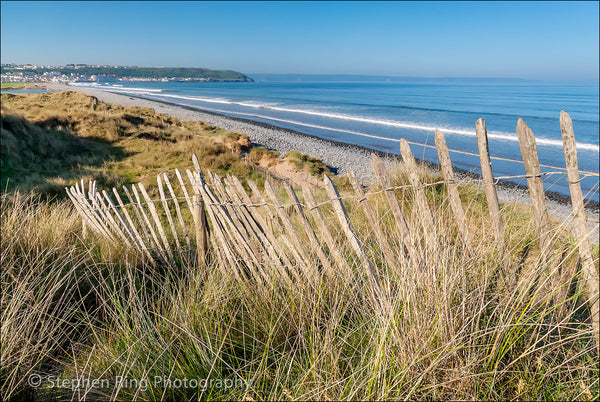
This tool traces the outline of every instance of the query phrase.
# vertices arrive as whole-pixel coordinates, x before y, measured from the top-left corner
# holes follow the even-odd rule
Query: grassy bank
[[[3,89],[17,89],[24,88],[25,86],[25,84],[21,82],[3,82],[0,84],[0,88]]]
[[[176,167],[189,168],[189,155],[196,151],[203,168],[250,178],[252,173],[239,156],[244,151],[256,162],[277,160],[267,149],[249,148],[244,136],[201,124],[178,122],[167,116],[99,104],[82,95],[67,93],[51,111],[41,103],[48,94],[38,95],[39,109],[19,98],[8,98],[12,114],[3,113],[2,171],[13,169],[1,203],[2,359],[2,395],[4,399],[53,398],[140,400],[251,400],[520,399],[592,400],[598,396],[598,357],[592,336],[574,238],[556,221],[553,226],[556,255],[549,265],[539,259],[534,222],[528,208],[514,204],[503,207],[508,247],[504,254],[494,242],[484,195],[471,185],[459,187],[472,238],[468,245],[458,240],[444,186],[428,186],[425,191],[440,240],[439,250],[419,263],[406,256],[383,192],[373,197],[374,212],[398,262],[386,261],[358,199],[343,201],[354,227],[385,288],[386,303],[375,302],[373,283],[364,280],[365,267],[355,258],[331,211],[323,208],[325,221],[331,228],[352,276],[322,274],[316,282],[261,282],[214,262],[204,270],[192,263],[171,269],[146,267],[142,256],[120,243],[109,242],[93,233],[82,234],[81,220],[68,201],[46,196],[59,193],[47,179],[73,181],[82,175],[100,180],[99,187],[142,180],[150,187],[156,173]],[[411,228],[421,237],[412,192],[404,189],[395,193]],[[76,387],[54,388],[48,378],[106,379],[108,383],[96,387],[82,382]],[[289,162],[321,174],[325,170],[317,161],[292,152]],[[393,186],[409,182],[401,165],[393,169]],[[26,383],[31,374],[43,375],[42,387],[34,388]],[[342,196],[352,193],[347,179],[336,179]],[[33,159],[38,166],[37,176],[27,173]],[[422,171],[423,180],[431,183],[440,179]],[[217,164],[235,156],[235,161],[220,169]],[[196,386],[183,386],[183,380],[196,380]],[[64,120],[52,120],[63,112]],[[315,190],[319,202],[325,196]],[[382,190],[374,183],[369,190]],[[278,268],[265,266],[267,273]]]
[[[125,184],[141,182],[147,185],[156,183],[156,174],[175,167],[184,170],[190,167],[190,154],[197,153],[202,167],[220,174],[233,174],[243,179],[251,177],[260,184],[263,180],[241,156],[249,154],[251,160],[269,167],[282,162],[279,153],[252,146],[247,135],[223,130],[197,121],[183,122],[147,108],[133,107],[129,108],[97,101],[96,98],[67,90],[61,93],[47,93],[22,95],[2,94],[2,176],[0,183],[3,190],[35,191],[41,194],[65,198],[64,187],[72,185],[78,180],[96,180],[101,186],[118,188]],[[321,169],[314,172],[314,161],[309,164],[296,164],[298,170],[318,174],[328,171],[321,162]],[[269,156],[263,160],[254,160],[257,154]]]
[[[221,130],[198,123],[183,123],[169,116],[155,113],[150,109],[121,107],[100,102],[93,98],[73,91],[53,94],[34,94],[25,96],[9,94],[2,94],[2,186],[27,192],[31,190],[55,196],[64,196],[64,187],[72,184],[79,178],[96,180],[104,186],[117,187],[135,181],[151,184],[159,172],[169,167],[186,168],[189,164],[188,152],[197,152],[204,167],[245,177],[251,173],[244,162],[224,145],[216,143],[213,138],[228,134]]]

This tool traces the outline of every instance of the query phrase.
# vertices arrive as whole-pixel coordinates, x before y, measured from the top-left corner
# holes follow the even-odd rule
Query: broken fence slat
[[[303,227],[308,237],[310,246],[320,261],[325,271],[330,272],[332,269],[331,264],[323,249],[321,244],[305,214],[296,195],[293,188],[287,182],[284,187],[288,196],[293,204]]]
[[[339,248],[329,230],[322,214],[318,207],[314,196],[309,188],[303,185],[302,190],[305,201],[315,221],[321,232],[322,236],[325,240],[332,255],[339,269],[344,270],[344,273],[350,275],[348,264],[340,253]],[[335,273],[331,272],[328,274],[332,275]]]
[[[166,173],[164,173],[163,178],[166,185],[173,200],[173,203],[175,207],[177,218],[181,228],[183,235],[185,239],[188,250],[192,249],[191,248],[190,236],[189,235],[185,224],[183,218],[181,211],[180,205],[173,188],[168,177]]]
[[[302,241],[298,235],[288,214],[285,212],[283,203],[272,186],[269,182],[265,182],[265,190],[274,205],[276,212],[283,223],[289,237],[285,236],[284,239],[291,250],[296,253],[299,262],[304,272],[305,276],[313,281],[312,284],[317,283],[318,274],[308,255],[308,253]]]
[[[182,249],[174,223],[172,217],[170,209],[168,205],[168,201],[167,201],[162,180],[160,173],[157,176],[157,185],[161,201],[170,229],[173,236],[178,254],[182,262],[184,258],[182,253]]]
[[[149,233],[154,243],[153,247],[158,253],[165,263],[169,264],[169,261],[152,225],[150,221],[142,204],[139,194],[135,185],[132,185],[131,188],[135,197],[137,202],[135,203],[132,202],[137,209],[143,220],[140,220],[145,231]],[[123,186],[127,196],[131,200],[130,194],[127,187]]]
[[[156,225],[157,230],[162,240],[165,250],[169,257],[171,262],[174,262],[174,257],[166,235],[163,228],[154,203],[148,194],[143,183],[138,183],[139,188],[144,198]]]
[[[426,244],[430,253],[437,254],[435,250],[437,249],[438,245],[437,231],[434,222],[422,185],[417,173],[417,165],[408,143],[403,137],[400,142],[400,146],[402,158],[408,171],[409,180],[413,189],[417,206],[420,211],[418,215],[424,232],[424,236],[426,240]]]
[[[113,192],[121,210],[127,221],[134,235],[138,240],[138,242],[144,253],[149,259],[155,265],[155,261],[148,249],[148,247],[145,243],[143,238],[140,234],[129,213],[127,209],[117,191],[113,186]]]

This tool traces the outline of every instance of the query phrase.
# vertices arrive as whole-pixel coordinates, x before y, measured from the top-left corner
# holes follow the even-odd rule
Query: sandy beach
[[[191,120],[200,120],[212,125],[228,130],[247,134],[254,144],[278,151],[283,155],[288,151],[295,150],[321,159],[335,174],[343,175],[352,170],[362,182],[366,183],[373,179],[371,164],[371,153],[375,152],[382,157],[386,164],[392,165],[399,160],[399,155],[386,154],[362,147],[323,139],[295,131],[260,122],[230,117],[189,107],[162,102],[152,101],[142,98],[84,87],[77,87],[60,84],[45,84],[47,89],[58,91],[73,90],[97,97],[100,101],[128,106],[136,106],[152,108],[157,112],[168,114],[184,121]],[[497,187],[500,202],[514,202],[530,204],[529,195],[526,187],[502,180]],[[552,215],[563,220],[572,214],[570,198],[553,192],[547,192],[547,206]],[[587,209],[588,217],[598,221],[598,203],[590,202]],[[479,175],[457,169],[457,175],[460,180],[478,179]],[[590,230],[595,230],[594,241],[598,241],[598,224],[590,220],[589,224]],[[428,163],[433,170],[438,167],[434,164]]]

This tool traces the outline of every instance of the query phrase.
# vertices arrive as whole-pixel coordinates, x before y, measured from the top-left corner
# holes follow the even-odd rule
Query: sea
[[[455,79],[412,79],[393,82],[311,82],[306,80],[238,83],[194,82],[125,82],[100,84],[74,83],[99,89],[182,105],[240,118],[262,122],[335,141],[357,145],[392,154],[400,154],[400,138],[406,138],[416,158],[438,163],[433,131],[439,128],[445,135],[454,167],[477,173],[481,172],[474,124],[480,117],[486,121],[493,172],[496,177],[526,174],[516,134],[517,121],[521,117],[535,134],[542,171],[564,170],[565,166],[559,118],[562,109],[572,117],[577,145],[579,167],[582,172],[599,173],[599,83],[555,83],[515,80]],[[545,189],[568,195],[568,184],[564,175],[544,175]],[[598,201],[598,177],[590,176],[580,181],[586,198]],[[512,181],[526,185],[526,179],[520,178]]]

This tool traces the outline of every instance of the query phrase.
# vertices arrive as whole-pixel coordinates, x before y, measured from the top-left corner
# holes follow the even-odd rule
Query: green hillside
[[[17,69],[2,67],[1,74],[21,72],[25,73],[42,74],[46,72],[56,72],[67,75],[73,74],[88,75],[114,75],[118,78],[137,78],[158,79],[165,78],[188,79],[208,79],[212,81],[229,81],[252,82],[251,78],[239,72],[230,70],[216,70],[204,68],[170,67],[129,67],[117,66],[109,67],[105,66],[101,67],[83,66],[70,66],[46,68]]]

